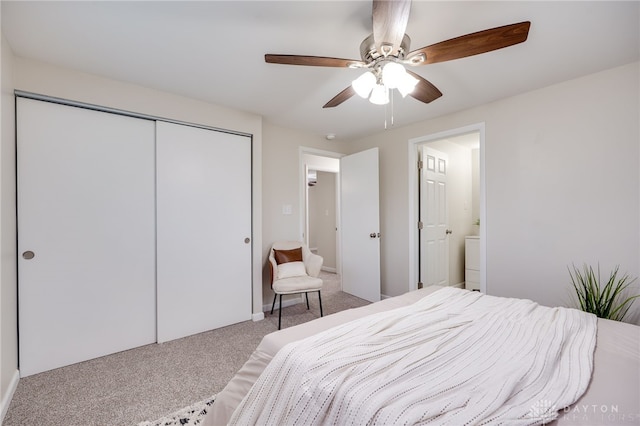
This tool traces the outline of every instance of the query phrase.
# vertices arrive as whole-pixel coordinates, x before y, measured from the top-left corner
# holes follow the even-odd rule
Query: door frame
[[[408,144],[408,173],[409,195],[409,251],[408,255],[409,263],[409,278],[408,287],[409,291],[416,290],[418,286],[418,266],[420,261],[418,246],[418,195],[418,170],[419,146],[429,142],[475,132],[479,132],[479,137],[480,207],[480,225],[479,229],[480,239],[480,291],[486,294],[487,290],[486,281],[486,229],[487,224],[486,209],[485,164],[485,122],[475,124],[409,139]]]
[[[347,154],[307,147],[299,146],[299,210],[301,213],[299,217],[299,235],[300,241],[306,241],[308,229],[308,208],[307,165],[305,162],[305,155],[310,155],[329,158],[338,160]],[[341,238],[340,203],[340,171],[325,169],[314,167],[314,170],[336,173],[336,212],[336,225],[337,229],[336,236],[336,274],[342,275],[342,254],[340,249],[341,245]]]

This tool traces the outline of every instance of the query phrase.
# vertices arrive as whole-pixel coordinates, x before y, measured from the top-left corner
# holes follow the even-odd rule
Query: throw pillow
[[[295,261],[293,262],[289,262],[278,265],[278,279],[290,278],[292,277],[305,276],[307,275],[305,266],[303,262],[299,261]]]
[[[280,250],[274,249],[274,255],[276,262],[278,265],[290,262],[303,262],[302,252],[302,248],[300,246],[299,248],[288,250]]]

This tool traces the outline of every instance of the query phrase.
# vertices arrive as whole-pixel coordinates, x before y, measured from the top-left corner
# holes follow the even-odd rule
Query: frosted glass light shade
[[[376,84],[372,91],[371,90],[371,95],[369,99],[371,103],[379,105],[386,105],[389,101],[389,92],[387,87],[383,85]]]
[[[407,74],[405,69],[402,65],[395,62],[390,62],[385,64],[382,70],[382,80],[385,86],[386,86],[390,89],[398,88],[400,84],[402,84],[405,75]]]
[[[352,86],[356,93],[361,97],[367,99],[369,95],[376,84],[376,78],[372,72],[368,71],[362,75],[352,82]]]
[[[398,91],[399,91],[403,98],[408,94],[412,92],[416,86],[419,80],[414,77],[408,73],[405,73],[400,83],[397,87]]]

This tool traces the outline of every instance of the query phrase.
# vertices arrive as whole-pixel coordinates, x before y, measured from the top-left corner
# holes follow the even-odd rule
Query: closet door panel
[[[156,338],[155,309],[155,209],[154,122],[30,99],[17,98],[18,217],[19,237],[19,329],[20,373],[24,376],[154,342]]]
[[[158,341],[162,342],[247,320],[251,318],[251,243],[244,240],[251,237],[251,141],[248,137],[170,123],[158,122],[156,130],[157,158],[157,251],[158,319]]]

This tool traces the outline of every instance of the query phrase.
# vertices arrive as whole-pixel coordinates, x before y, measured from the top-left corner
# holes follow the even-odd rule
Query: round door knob
[[[35,257],[35,253],[32,251],[25,251],[22,255],[23,258],[27,260],[33,259]]]
[[[250,241],[250,237],[249,239],[248,237],[244,239],[245,244],[249,244],[251,240]]]

